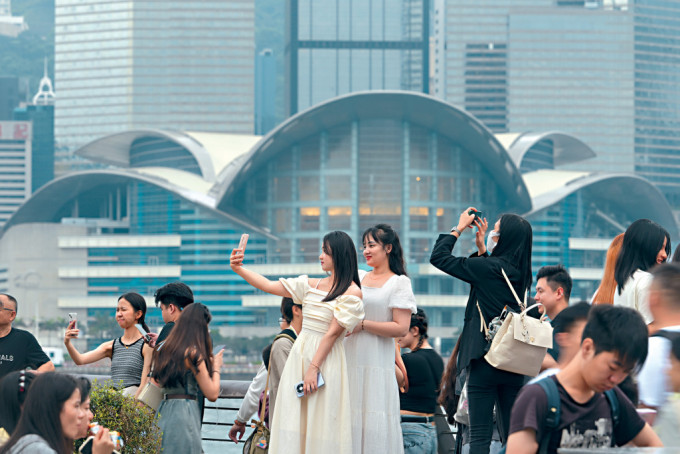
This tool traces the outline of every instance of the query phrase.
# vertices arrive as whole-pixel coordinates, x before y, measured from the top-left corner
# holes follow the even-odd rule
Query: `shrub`
[[[94,380],[90,396],[91,400],[91,410],[94,415],[93,421],[98,422],[100,425],[119,432],[124,442],[123,453],[135,453],[150,454],[160,452],[161,442],[161,432],[156,423],[156,413],[131,397],[125,396],[115,388],[111,380],[102,381]],[[82,440],[76,444],[78,448]]]

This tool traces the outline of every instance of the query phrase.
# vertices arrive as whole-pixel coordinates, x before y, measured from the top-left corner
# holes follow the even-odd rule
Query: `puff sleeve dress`
[[[309,454],[326,453],[352,454],[352,430],[350,406],[350,391],[342,335],[338,338],[320,367],[325,384],[313,394],[300,398],[295,394],[295,387],[302,379],[334,317],[341,326],[350,332],[365,317],[362,300],[355,296],[343,295],[332,301],[322,301],[328,293],[309,286],[308,277],[304,275],[296,278],[280,279],[296,304],[302,304],[303,323],[301,331],[289,355],[281,376],[271,426],[269,454]]]
[[[353,445],[352,452],[356,454],[382,452],[395,454],[404,453],[402,434],[400,424],[400,408],[399,393],[395,375],[395,346],[394,339],[362,331],[345,339],[345,345],[349,374],[351,398]],[[413,293],[410,279],[403,275],[393,275],[379,288],[362,285],[362,289],[365,311],[365,319],[380,322],[393,321],[392,309],[407,309],[412,313],[416,313],[416,301]],[[367,272],[359,270],[359,276],[362,281]]]

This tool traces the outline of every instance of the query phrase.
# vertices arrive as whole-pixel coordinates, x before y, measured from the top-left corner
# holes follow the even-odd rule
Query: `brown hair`
[[[624,233],[621,233],[612,240],[607,252],[605,266],[602,280],[594,298],[592,303],[593,305],[602,304],[613,304],[613,300],[617,285],[614,274],[617,260],[619,256],[623,242]]]

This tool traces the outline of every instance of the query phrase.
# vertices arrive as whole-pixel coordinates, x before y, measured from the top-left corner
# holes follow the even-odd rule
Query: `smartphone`
[[[481,221],[483,217],[483,212],[479,211],[471,210],[468,211],[469,216],[470,215],[474,215],[476,221]]]
[[[225,344],[221,344],[216,346],[215,346],[213,350],[213,355],[214,355],[218,354],[221,350],[225,348]]]
[[[249,234],[242,234],[239,244],[239,249],[240,249],[244,252],[249,238]]]
[[[73,329],[76,328],[77,318],[77,313],[70,313],[68,314],[69,320],[69,329]]]
[[[151,338],[148,333],[143,327],[141,324],[135,324],[135,326],[142,335],[143,338],[145,343],[147,343],[151,341]]]
[[[300,397],[304,397],[304,381],[302,381],[295,385],[295,391],[297,396]],[[325,382],[321,373],[322,372],[318,372],[317,379],[317,388],[320,388],[325,385]]]

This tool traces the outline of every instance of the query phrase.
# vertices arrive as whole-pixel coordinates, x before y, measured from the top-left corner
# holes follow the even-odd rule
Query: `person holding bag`
[[[489,326],[494,318],[500,316],[504,309],[520,313],[520,307],[503,274],[505,273],[515,294],[523,295],[530,289],[532,279],[531,270],[532,228],[524,218],[513,214],[503,214],[495,224],[486,244],[484,240],[488,225],[486,219],[474,216],[478,210],[470,206],[460,215],[458,224],[447,234],[440,235],[432,251],[430,263],[438,269],[471,285],[471,289],[465,312],[463,331],[461,335],[457,374],[466,368],[468,372],[468,396],[470,420],[470,454],[488,454],[493,432],[493,408],[496,403],[502,441],[507,440],[510,414],[514,401],[525,380],[525,376],[493,367],[484,358],[488,345],[483,326]],[[476,238],[477,254],[470,257],[458,257],[451,254],[460,234],[473,226],[477,227]]]

